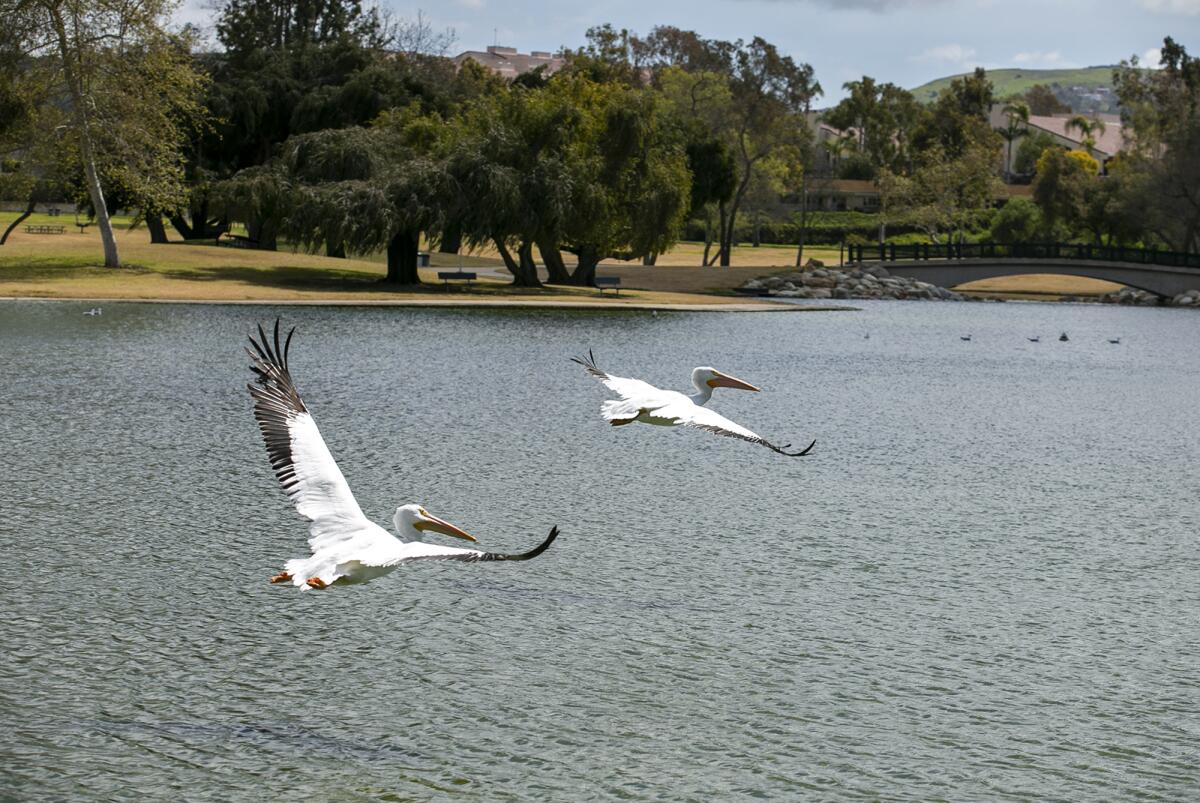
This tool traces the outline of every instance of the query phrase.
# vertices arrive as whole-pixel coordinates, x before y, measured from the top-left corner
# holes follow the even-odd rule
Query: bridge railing
[[[850,262],[986,259],[1063,259],[1119,262],[1200,269],[1200,255],[1153,249],[1114,247],[1085,244],[1051,243],[1011,243],[975,243],[847,245]]]

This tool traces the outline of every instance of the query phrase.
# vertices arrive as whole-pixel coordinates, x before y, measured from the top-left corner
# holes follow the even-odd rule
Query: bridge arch
[[[1169,298],[1192,289],[1200,288],[1200,269],[1147,264],[1067,259],[974,258],[962,259],[888,261],[882,263],[891,274],[916,279],[944,287],[951,287],[982,279],[1030,274],[1052,274],[1078,276],[1109,281]]]

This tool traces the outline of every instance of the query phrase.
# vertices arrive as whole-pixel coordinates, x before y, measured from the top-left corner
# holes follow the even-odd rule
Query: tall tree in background
[[[778,148],[801,146],[812,136],[803,116],[810,110],[812,101],[822,94],[820,84],[816,82],[810,65],[796,63],[791,57],[781,55],[775,46],[756,36],[749,44],[738,43],[733,60],[733,68],[729,83],[730,99],[729,133],[740,176],[721,230],[719,262],[721,266],[730,266],[737,214],[752,180],[754,170]]]
[[[946,157],[957,159],[971,146],[990,137],[997,138],[987,125],[993,99],[993,85],[982,68],[976,68],[972,74],[953,79],[949,87],[942,91],[933,105],[923,116],[914,133],[913,144],[918,151],[926,151],[938,146]]]
[[[352,128],[327,130],[293,137],[284,146],[280,161],[285,183],[281,232],[310,251],[322,249],[361,255],[383,250],[387,253],[387,282],[406,285],[419,284],[418,253],[421,232],[436,230],[441,223],[444,174],[441,163],[427,154],[422,129],[427,122],[416,116],[400,116],[374,129]]]
[[[262,49],[272,50],[293,47],[322,46],[349,39],[361,42],[373,42],[380,32],[382,21],[375,10],[364,12],[358,0],[230,0],[219,12],[216,28],[218,38],[228,52],[236,57]]]
[[[1005,173],[1007,178],[1011,179],[1012,174],[1013,154],[1012,149],[1014,141],[1027,133],[1030,114],[1029,106],[1022,101],[1013,101],[1004,105],[1002,111],[1006,118],[1008,124],[1002,129],[996,129],[998,134],[1006,141]]]
[[[872,174],[885,167],[897,168],[908,163],[908,147],[913,129],[920,117],[921,109],[911,93],[890,83],[879,84],[870,76],[863,76],[861,80],[848,82],[842,86],[850,93],[825,115],[825,122],[834,127],[843,130],[854,143],[856,150],[870,167]]]
[[[1082,138],[1081,142],[1089,156],[1093,153],[1096,143],[1096,134],[1103,134],[1106,130],[1106,126],[1102,119],[1094,118],[1089,118],[1083,115],[1075,115],[1068,120],[1064,127],[1065,131],[1078,130]]]
[[[921,153],[916,168],[908,175],[884,170],[879,181],[885,219],[902,218],[925,232],[933,242],[952,241],[977,224],[985,211],[990,209],[1000,187],[998,173],[1000,150],[995,134],[984,127],[970,135],[961,151],[953,155],[938,144]]]
[[[1148,71],[1140,69],[1136,58],[1123,62],[1114,75],[1127,137],[1126,152],[1122,154],[1122,177],[1126,181],[1131,205],[1139,210],[1146,227],[1173,250],[1200,254],[1200,59],[1189,55],[1183,46],[1167,36],[1161,49],[1160,69]]]
[[[202,95],[203,78],[193,69],[187,42],[168,35],[165,26],[173,6],[165,0],[0,0],[0,18],[22,37],[17,45],[31,61],[27,79],[51,87],[54,109],[42,116],[43,123],[53,119],[52,111],[59,112],[78,156],[88,198],[102,238],[105,266],[121,266],[105,196],[104,179],[119,183],[125,195],[150,208],[173,203],[182,192],[183,171],[182,146],[188,127],[204,116],[197,99]]]
[[[1029,108],[1032,115],[1043,116],[1051,116],[1055,114],[1068,114],[1072,112],[1071,107],[1061,102],[1051,89],[1047,86],[1042,84],[1035,84],[1026,91],[1022,97],[1024,101]]]

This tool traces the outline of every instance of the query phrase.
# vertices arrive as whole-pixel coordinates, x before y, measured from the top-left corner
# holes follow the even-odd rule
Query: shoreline
[[[431,307],[454,308],[511,308],[715,312],[853,312],[862,310],[853,306],[831,305],[803,305],[779,302],[717,303],[678,303],[622,302],[573,300],[501,299],[294,299],[191,299],[157,298],[7,296],[0,296],[0,302],[37,302],[101,304],[105,303],[255,306],[330,306],[353,307]]]

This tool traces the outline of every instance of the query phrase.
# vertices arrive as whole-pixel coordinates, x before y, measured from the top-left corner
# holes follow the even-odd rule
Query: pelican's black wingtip
[[[798,452],[790,452],[786,451],[791,445],[787,444],[782,447],[779,447],[772,444],[767,444],[772,450],[782,455],[790,457],[799,457],[807,455],[812,450],[816,442],[815,438],[806,448]]]

